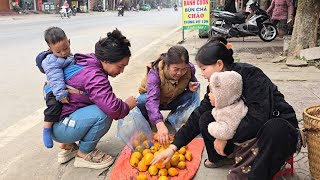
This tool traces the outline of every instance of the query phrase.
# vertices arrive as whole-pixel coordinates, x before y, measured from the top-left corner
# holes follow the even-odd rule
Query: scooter
[[[72,15],[75,16],[76,16],[77,10],[77,9],[74,5],[72,8]]]
[[[71,8],[67,8],[66,6],[61,6],[61,8],[59,12],[60,12],[61,19],[62,18],[70,18],[72,14],[72,12]]]
[[[244,12],[232,13],[225,11],[214,11],[213,13],[214,17],[214,21],[209,32],[209,37],[218,36],[223,36],[226,38],[237,37],[241,37],[254,36],[259,35],[260,39],[266,42],[269,42],[275,39],[277,35],[277,30],[275,26],[270,22],[270,17],[264,10],[260,9],[256,3],[251,3],[250,8],[253,14],[247,22],[246,20],[250,12]]]
[[[118,6],[117,11],[118,9],[118,16],[121,16],[119,15],[124,16],[124,6]]]

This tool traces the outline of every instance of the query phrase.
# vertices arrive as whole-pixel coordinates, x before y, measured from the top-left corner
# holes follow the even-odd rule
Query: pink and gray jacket
[[[269,14],[272,13],[272,15],[271,19],[274,20],[287,20],[288,18],[288,12],[289,14],[289,15],[293,15],[293,4],[292,0],[272,0],[271,4],[267,10],[268,15]]]
[[[75,73],[67,82],[68,85],[81,91],[86,93],[79,94],[75,93],[69,93],[69,103],[63,105],[61,116],[61,119],[63,119],[78,109],[86,106],[95,104],[110,118],[115,119],[119,119],[123,118],[128,114],[130,110],[128,105],[120,99],[114,94],[110,83],[108,79],[108,74],[103,70],[101,62],[96,58],[95,54],[75,54],[74,57],[77,64],[69,66],[72,68],[72,66],[82,66],[80,70]]]

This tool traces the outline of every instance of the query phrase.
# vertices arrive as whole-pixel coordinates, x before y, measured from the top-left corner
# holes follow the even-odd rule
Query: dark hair
[[[44,36],[45,40],[49,46],[51,44],[53,45],[67,38],[66,34],[65,33],[61,28],[57,27],[51,27],[46,30],[45,29]]]
[[[131,46],[129,40],[124,36],[121,33],[118,29],[116,29],[111,32],[109,32],[105,38],[99,40],[95,45],[95,54],[97,58],[101,61],[102,61],[110,63],[115,63],[119,61],[125,57],[130,57],[131,53],[129,47]]]
[[[153,67],[157,67],[158,63],[162,60],[164,60],[165,64],[166,64],[169,66],[172,64],[178,64],[182,63],[189,64],[189,55],[187,49],[182,46],[178,45],[177,45],[170,47],[166,54],[165,53],[161,54],[159,58],[156,61],[152,62],[151,66]]]
[[[196,57],[196,61],[199,62],[204,65],[211,65],[216,64],[219,59],[223,61],[224,65],[227,70],[231,68],[230,67],[234,62],[233,54],[233,50],[231,49],[227,49],[226,45],[228,44],[227,40],[223,37],[221,37],[217,36],[219,37],[214,37],[208,40],[208,42],[203,45],[198,51]]]

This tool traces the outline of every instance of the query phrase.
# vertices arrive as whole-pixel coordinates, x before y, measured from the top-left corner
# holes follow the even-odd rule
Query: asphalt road
[[[39,15],[23,16],[11,19],[8,18],[4,19],[0,17],[0,55],[1,59],[0,84],[0,94],[1,104],[0,113],[1,115],[0,132],[13,125],[30,114],[45,106],[42,96],[42,87],[45,77],[35,66],[35,56],[41,51],[48,49],[44,40],[43,35],[44,30],[52,26],[57,26],[63,28],[71,41],[71,47],[73,54],[78,52],[85,53],[94,52],[94,44],[100,37],[104,37],[109,32],[116,28],[120,29],[123,33],[131,42],[132,46],[131,50],[133,56],[140,50],[181,25],[181,12],[175,12],[171,9],[164,9],[161,11],[154,10],[146,12],[130,12],[126,11],[124,17],[118,17],[116,12],[80,14],[69,19],[62,19],[57,15]]]

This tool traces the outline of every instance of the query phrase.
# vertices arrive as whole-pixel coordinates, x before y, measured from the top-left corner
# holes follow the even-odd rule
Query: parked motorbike
[[[62,18],[70,18],[72,14],[72,12],[71,8],[68,8],[64,6],[61,6],[61,8],[59,12],[60,12],[61,19]]]
[[[178,9],[177,5],[174,5],[174,11],[178,11]]]
[[[119,15],[124,16],[124,6],[118,6],[117,11],[118,9],[118,16],[121,16]]]
[[[157,8],[158,11],[162,10],[161,9],[160,5],[158,5]]]
[[[77,9],[74,5],[72,8],[72,15],[75,16],[76,16],[77,10]]]
[[[225,11],[213,11],[214,19],[213,23],[209,32],[209,36],[223,36],[227,38],[236,37],[241,37],[254,36],[259,35],[260,39],[266,42],[269,42],[275,39],[277,35],[277,30],[274,25],[270,23],[270,17],[264,10],[260,9],[256,3],[251,3],[250,7],[253,14],[247,22],[246,20],[250,12],[244,12],[232,13]]]

